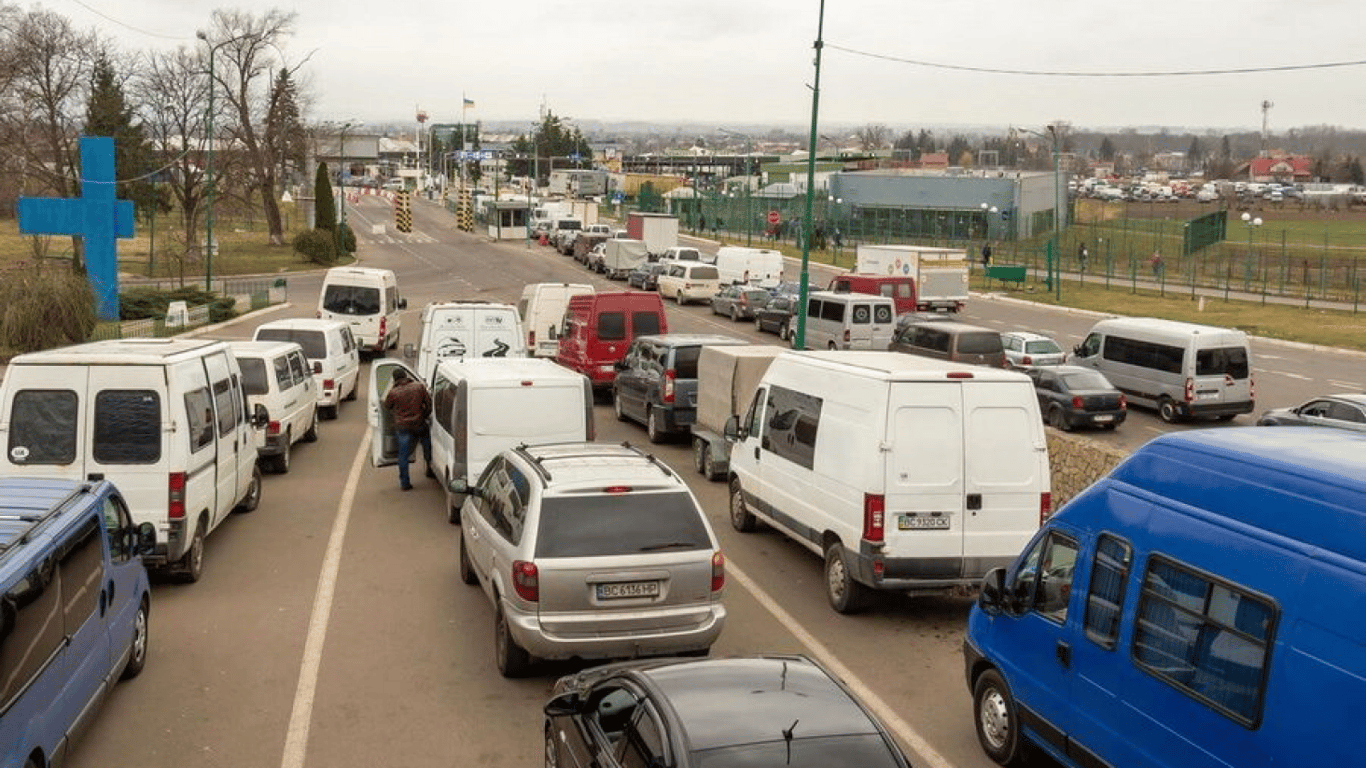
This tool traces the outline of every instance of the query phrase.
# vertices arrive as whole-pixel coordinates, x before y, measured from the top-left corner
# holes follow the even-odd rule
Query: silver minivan
[[[865,294],[818,291],[809,294],[805,334],[805,349],[842,350],[853,349],[885,351],[892,340],[896,314],[893,299]],[[797,325],[794,317],[791,326]]]
[[[727,611],[721,601],[724,582],[724,557],[705,515],[683,479],[656,458],[629,445],[577,442],[508,448],[491,460],[473,487],[459,478],[448,483],[451,493],[467,494],[460,518],[459,571],[465,584],[480,585],[494,606],[495,661],[503,676],[524,675],[533,659],[604,659],[693,653],[705,655],[722,630]]]

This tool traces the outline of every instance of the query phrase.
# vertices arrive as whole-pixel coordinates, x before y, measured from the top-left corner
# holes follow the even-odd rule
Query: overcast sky
[[[231,5],[195,0],[45,0],[41,4],[67,17],[80,29],[97,27],[131,50],[192,45],[215,7],[234,7],[261,13],[273,7],[297,10],[296,34],[285,49],[294,60],[313,53],[307,67],[317,100],[310,118],[410,122],[419,106],[436,122],[460,121],[462,96],[475,102],[468,119],[535,121],[541,104],[572,121],[628,120],[713,126],[808,125],[820,0],[526,0],[519,2],[296,0],[292,3],[243,0]],[[819,114],[824,127],[882,124],[897,130],[939,125],[1038,128],[1059,119],[1081,128],[1162,126],[1217,129],[1260,128],[1263,100],[1269,100],[1272,133],[1319,124],[1366,130],[1366,65],[1209,76],[1071,77],[958,71],[907,62],[1000,70],[1126,73],[1221,70],[1334,64],[1365,59],[1366,4],[1355,0],[826,0]]]

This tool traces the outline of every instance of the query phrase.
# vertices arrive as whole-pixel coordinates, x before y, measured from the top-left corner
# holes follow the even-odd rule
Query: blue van
[[[1331,429],[1250,427],[1171,433],[1153,440],[1055,514],[1010,567],[989,572],[970,617],[963,650],[978,736],[987,755],[1004,766],[1018,762],[1026,740],[1067,767],[1122,766],[1201,768],[1363,765],[1360,732],[1366,718],[1366,436]]]
[[[149,521],[135,527],[126,504],[110,482],[89,483],[53,478],[0,478],[0,767],[60,765],[73,738],[88,724],[100,700],[120,678],[137,676],[146,662],[150,603],[148,577],[140,557],[155,545],[155,528]]]

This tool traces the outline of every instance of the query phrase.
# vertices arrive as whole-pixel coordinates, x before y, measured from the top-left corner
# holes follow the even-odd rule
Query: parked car
[[[768,289],[774,296],[782,295],[797,296],[800,291],[800,283],[793,281],[781,281],[775,286]],[[807,293],[809,295],[814,292],[826,289],[814,284],[808,284]]]
[[[1366,394],[1340,394],[1317,397],[1296,407],[1267,410],[1256,423],[1261,426],[1324,426],[1366,432]]]
[[[897,315],[894,335],[899,334],[906,326],[917,323],[948,321],[957,321],[957,316],[948,312],[934,311],[919,311]]]
[[[1079,426],[1090,426],[1112,429],[1123,423],[1127,415],[1127,398],[1106,379],[1104,375],[1090,368],[1068,365],[1029,368],[1024,371],[1033,380],[1044,421],[1055,428],[1068,432]]]
[[[1015,367],[1062,365],[1065,361],[1066,353],[1053,339],[1037,333],[1014,331],[1000,333],[1003,350],[1009,365]]]
[[[814,766],[858,765],[867,768],[907,768],[908,761],[886,729],[844,684],[814,661],[803,656],[762,656],[705,660],[664,659],[600,666],[563,678],[556,683],[551,700],[545,705],[546,766],[605,765],[690,767],[695,766],[780,765],[807,768]]]
[[[739,284],[722,287],[710,300],[711,309],[714,314],[729,316],[732,321],[754,318],[755,312],[765,304],[771,295],[767,290]]]
[[[654,262],[638,266],[628,273],[627,280],[629,286],[648,291],[656,291],[658,276],[668,267],[666,263]]]
[[[766,302],[764,306],[756,310],[754,314],[756,330],[763,332],[772,332],[778,334],[785,341],[789,339],[792,326],[792,319],[798,305],[799,300],[795,294],[776,294]]]
[[[669,266],[657,279],[657,290],[661,296],[675,299],[679,306],[691,301],[706,301],[721,288],[717,267],[700,262],[678,261],[665,263]]]
[[[744,345],[740,339],[718,335],[688,334],[662,334],[637,337],[617,365],[613,386],[614,409],[618,420],[634,420],[646,426],[649,439],[652,443],[663,442],[670,434],[687,431],[696,418],[698,361],[703,346]]]
[[[448,491],[467,495],[461,511],[458,569],[463,583],[480,586],[494,605],[495,665],[505,677],[524,675],[535,659],[595,659],[690,653],[705,655],[719,636],[727,614],[721,600],[724,583],[724,558],[704,512],[684,481],[661,461],[629,445],[578,442],[508,448],[491,460],[475,485],[453,478]]]
[[[264,429],[256,431],[258,462],[277,473],[287,473],[290,467],[293,442],[316,442],[318,438],[318,413],[316,387],[309,364],[300,345],[294,342],[229,341],[229,345],[241,368],[243,389],[248,409],[254,411],[258,404],[265,408],[269,420]]]

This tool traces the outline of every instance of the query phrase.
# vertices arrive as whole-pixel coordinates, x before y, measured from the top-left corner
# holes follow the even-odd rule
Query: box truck
[[[922,247],[911,245],[874,245],[862,244],[857,247],[855,274],[911,276],[915,281],[918,311],[946,310],[956,312],[964,307],[968,298],[968,264],[966,251],[959,249]]]

